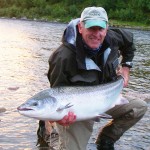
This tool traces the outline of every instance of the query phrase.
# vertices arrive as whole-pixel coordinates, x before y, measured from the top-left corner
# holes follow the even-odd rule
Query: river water
[[[38,126],[38,121],[33,119],[27,118],[19,114],[16,110],[17,107],[27,99],[39,91],[49,87],[49,83],[47,79],[46,75],[48,68],[48,59],[52,51],[58,47],[61,42],[61,37],[66,26],[66,24],[20,20],[4,19],[0,19],[0,89],[0,150],[28,150],[39,149],[36,147],[37,137],[36,133]],[[116,144],[116,149],[121,150],[150,150],[150,121],[149,117],[150,111],[150,104],[149,106],[150,97],[150,31],[143,31],[130,29],[126,29],[131,31],[134,35],[134,39],[137,47],[136,55],[134,59],[134,67],[131,71],[131,76],[129,86],[125,88],[123,93],[130,98],[136,98],[144,100],[148,102],[148,110],[142,120],[129,130],[124,135]],[[94,131],[90,141],[89,142],[89,149],[95,150],[93,142],[95,139],[97,128],[106,123],[103,120],[102,122],[95,124]],[[1,112],[3,107],[7,110],[5,112]]]

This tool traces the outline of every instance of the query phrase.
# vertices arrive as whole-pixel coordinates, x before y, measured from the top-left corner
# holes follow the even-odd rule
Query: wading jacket
[[[82,39],[82,37],[78,31],[77,25],[80,19],[75,19],[69,23],[67,27],[64,32],[63,38],[62,39],[62,43],[58,49],[50,56],[49,61],[48,79],[49,79],[51,87],[69,85],[94,85],[108,82],[112,80],[116,79],[116,69],[119,64],[119,57],[122,56],[121,63],[132,62],[134,55],[135,47],[133,43],[133,37],[132,33],[124,30],[118,29],[109,29],[100,49],[97,54],[91,56],[87,56],[85,45]]]

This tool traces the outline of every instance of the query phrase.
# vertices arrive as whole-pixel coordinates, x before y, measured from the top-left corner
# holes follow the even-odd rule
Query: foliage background
[[[80,17],[80,14],[82,10],[86,7],[91,6],[101,6],[105,8],[108,14],[110,20],[126,21],[131,22],[139,22],[143,24],[147,24],[147,26],[150,22],[150,0],[0,0],[0,17],[6,17],[13,18],[11,17],[19,18],[38,19],[50,21],[54,21],[67,22],[72,19],[75,18]]]

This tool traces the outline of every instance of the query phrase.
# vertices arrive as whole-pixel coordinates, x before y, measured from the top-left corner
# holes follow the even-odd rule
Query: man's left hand
[[[117,75],[122,75],[124,78],[124,87],[127,87],[128,85],[130,73],[130,68],[128,67],[120,67],[118,71],[117,69]]]
[[[75,122],[76,120],[76,115],[72,112],[68,112],[68,115],[64,116],[62,120],[56,122],[59,124],[63,126],[68,126]]]

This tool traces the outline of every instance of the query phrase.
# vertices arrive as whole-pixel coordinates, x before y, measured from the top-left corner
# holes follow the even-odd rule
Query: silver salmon
[[[124,104],[129,102],[125,99],[126,98],[121,97],[121,92],[123,88],[123,84],[124,80],[120,75],[117,80],[109,83],[100,85],[92,86],[75,86],[73,87],[69,86],[65,86],[54,88],[50,88],[42,91],[38,93],[29,99],[24,103],[17,108],[19,113],[22,115],[40,120],[44,120],[55,121],[61,120],[64,116],[68,114],[68,112],[73,112],[76,116],[76,121],[78,121],[92,119],[99,117],[110,117],[104,113],[116,105]]]

